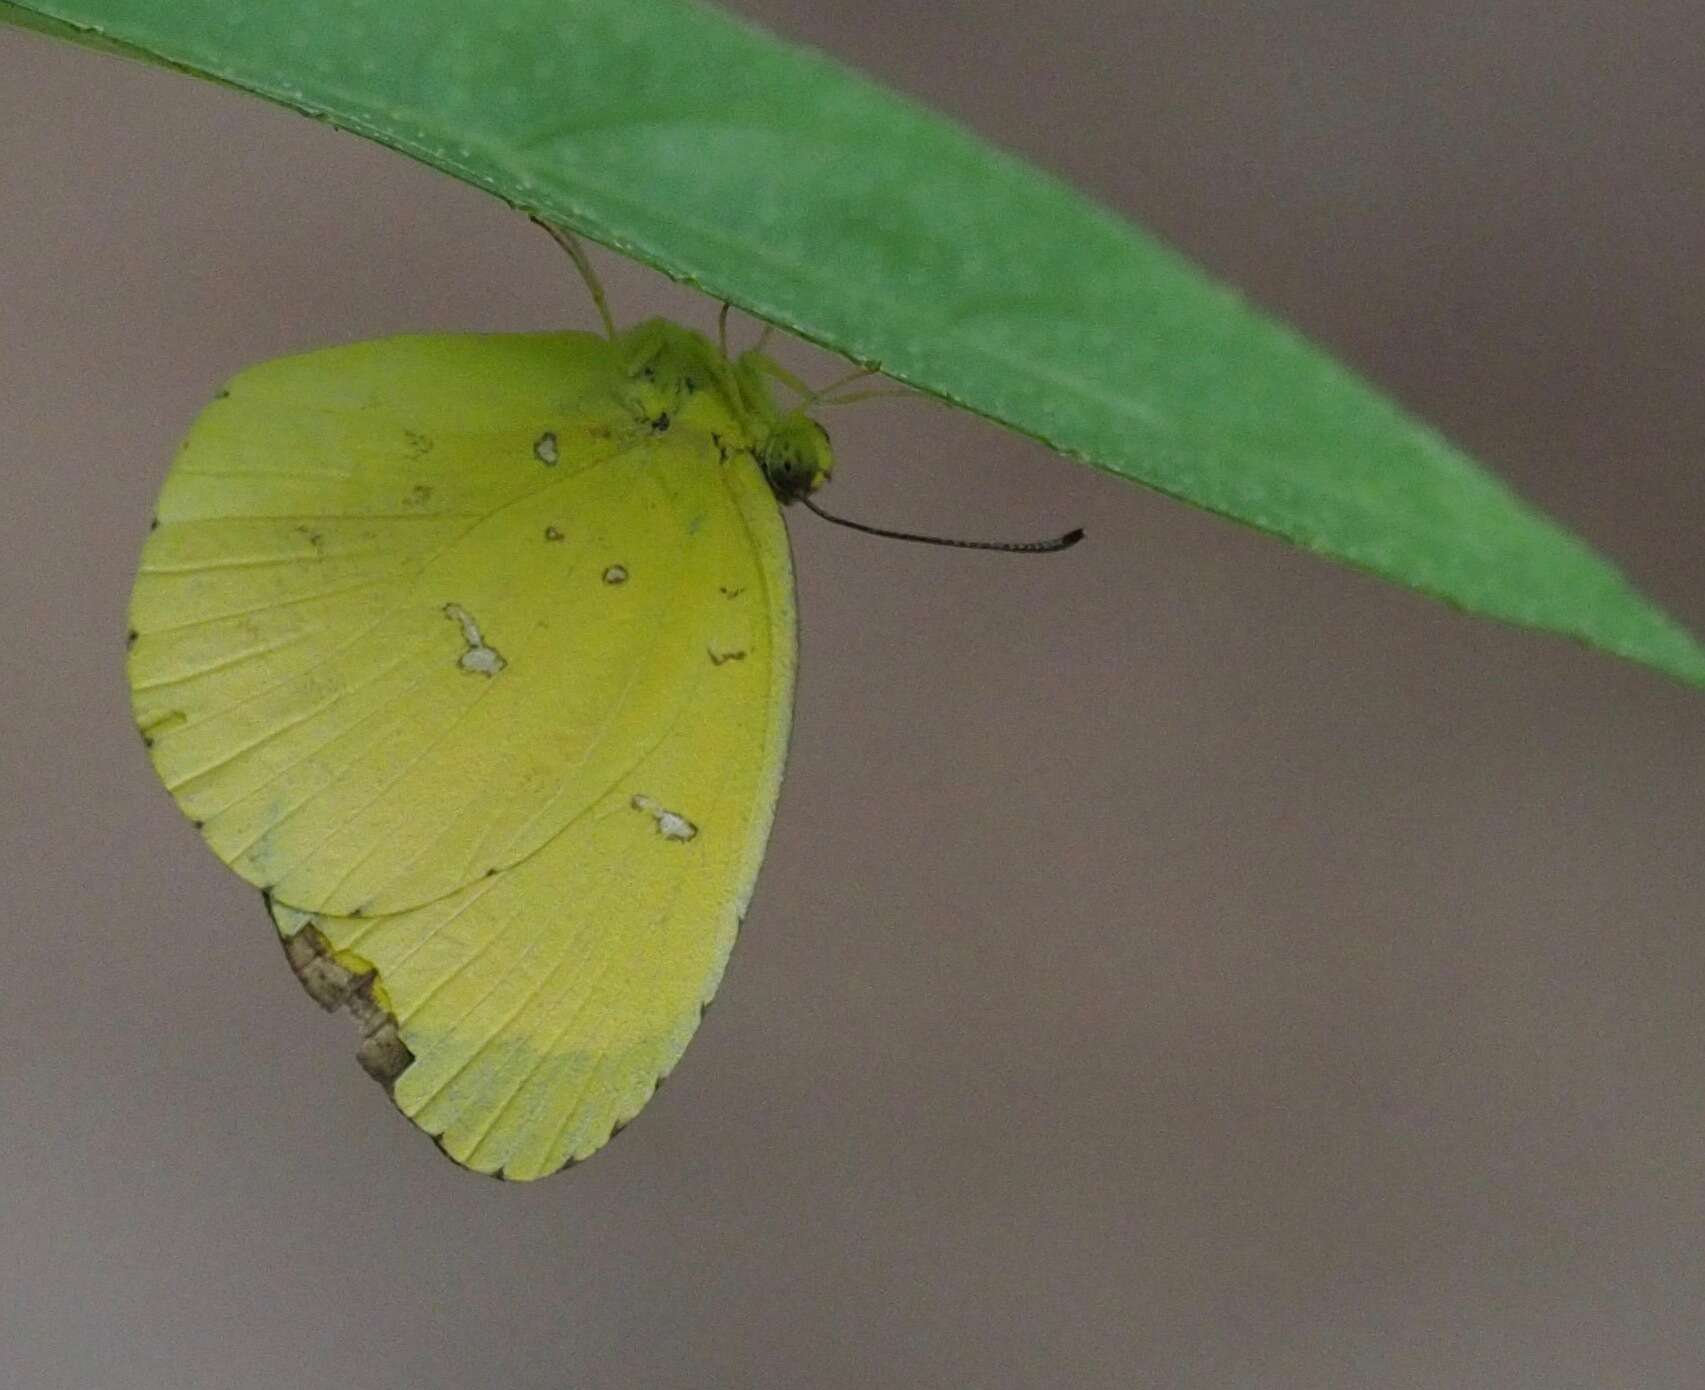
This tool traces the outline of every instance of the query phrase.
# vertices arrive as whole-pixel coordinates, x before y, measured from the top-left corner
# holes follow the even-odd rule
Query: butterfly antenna
[[[566,230],[535,216],[531,219],[539,226],[569,255],[588,290],[603,324],[607,337],[613,341],[617,336],[617,332],[601,282],[595,272],[578,238]]]
[[[1085,533],[1082,528],[1075,528],[1055,538],[1023,542],[992,542],[968,540],[913,533],[872,526],[829,513],[807,495],[797,498],[815,515],[833,524],[874,536],[902,541],[948,547],[1015,553],[1051,553],[1068,549],[1084,539]]]

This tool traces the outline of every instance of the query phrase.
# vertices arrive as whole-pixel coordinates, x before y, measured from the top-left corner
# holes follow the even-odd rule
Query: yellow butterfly
[[[350,1006],[363,1023],[362,1063],[458,1164],[513,1178],[535,1178],[591,1153],[636,1114],[679,1058],[716,989],[754,883],[778,791],[790,720],[795,660],[794,580],[778,505],[822,485],[833,466],[827,434],[804,411],[778,409],[769,382],[783,372],[757,351],[733,359],[698,333],[662,320],[623,333],[400,337],[270,362],[239,374],[197,420],[168,475],[132,599],[129,674],[135,716],[160,777],[221,859],[264,892],[293,968],[321,1004]]]
[[[133,595],[128,672],[135,716],[163,782],[221,859],[263,891],[294,971],[319,1003],[350,1008],[362,1025],[361,1063],[457,1164],[514,1179],[536,1178],[593,1153],[636,1114],[680,1058],[719,982],[758,871],[778,792],[790,723],[796,648],[793,576],[779,503],[807,498],[833,470],[828,435],[806,410],[821,399],[757,348],[732,359],[721,342],[660,319],[617,334],[597,281],[574,239],[553,231],[587,279],[607,332],[394,337],[268,362],[237,375],[196,421],[166,480]],[[802,395],[785,410],[771,396],[776,380]]]

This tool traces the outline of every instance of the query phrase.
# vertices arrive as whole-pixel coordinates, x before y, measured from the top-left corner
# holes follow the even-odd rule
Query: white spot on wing
[[[557,438],[553,432],[545,432],[534,442],[533,451],[536,458],[547,466],[556,466],[560,457]]]
[[[608,567],[602,574],[603,582],[609,585],[618,585],[624,583],[629,577],[628,572],[624,566],[617,564]]]
[[[633,808],[651,815],[656,822],[659,834],[666,839],[682,842],[691,841],[699,831],[694,824],[679,814],[663,807],[651,798],[642,794],[635,794],[630,801]]]
[[[493,677],[507,666],[506,660],[493,648],[486,644],[474,618],[460,604],[448,603],[443,608],[444,615],[459,624],[468,649],[459,657],[458,666],[468,672]]]

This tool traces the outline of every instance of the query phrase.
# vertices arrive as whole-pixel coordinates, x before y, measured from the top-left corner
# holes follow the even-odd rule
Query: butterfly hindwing
[[[196,424],[167,481],[132,605],[134,710],[161,776],[220,857],[266,892],[304,982],[356,1000],[397,1104],[462,1164],[515,1177],[537,1176],[596,1149],[638,1109],[679,1057],[719,979],[767,837],[785,749],[794,662],[793,586],[780,512],[732,417],[709,389],[671,415],[640,403],[616,348],[584,334],[401,338],[314,353],[246,371]]]

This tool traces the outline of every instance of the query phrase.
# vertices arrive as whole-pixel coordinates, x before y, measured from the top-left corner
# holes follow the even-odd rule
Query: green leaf
[[[1588,549],[1346,371],[1128,224],[1067,188],[832,62],[680,0],[22,0],[0,4],[0,17],[150,59],[259,94],[391,146],[919,388],[989,417],[1087,462],[1476,612],[1570,636],[1705,685],[1705,650]]]

